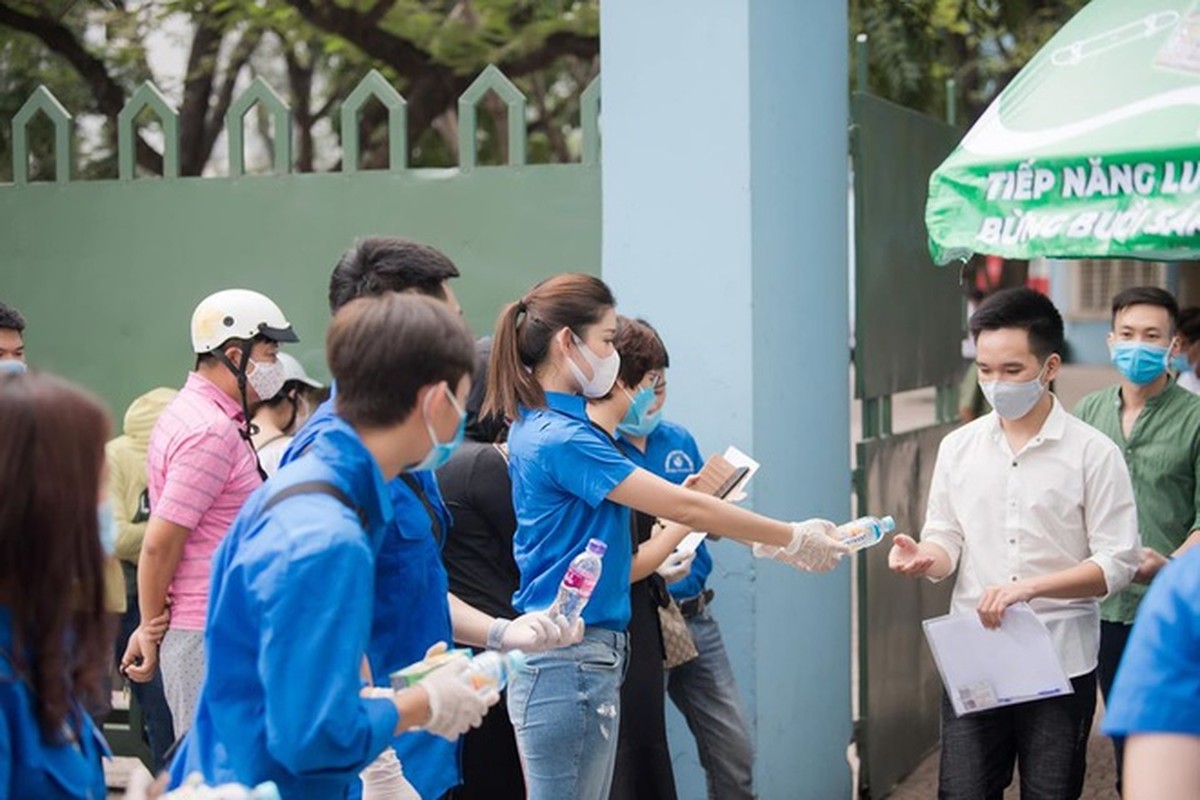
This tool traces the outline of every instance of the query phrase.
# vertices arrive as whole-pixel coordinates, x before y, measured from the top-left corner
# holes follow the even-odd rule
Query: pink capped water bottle
[[[572,624],[580,617],[600,577],[602,569],[602,558],[608,546],[602,541],[594,538],[589,540],[587,548],[573,559],[561,583],[556,599],[549,610],[550,614],[563,614]]]

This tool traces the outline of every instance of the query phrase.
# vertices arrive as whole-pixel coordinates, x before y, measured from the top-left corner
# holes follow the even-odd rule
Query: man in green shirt
[[[1112,361],[1122,376],[1119,384],[1087,395],[1074,410],[1078,417],[1107,435],[1123,450],[1133,485],[1144,558],[1131,586],[1106,599],[1101,606],[1101,638],[1098,672],[1102,695],[1107,700],[1139,604],[1155,574],[1168,560],[1200,540],[1200,398],[1177,385],[1166,368],[1181,346],[1177,338],[1178,306],[1172,294],[1155,287],[1137,287],[1119,293],[1112,302],[1112,328],[1108,340]],[[1119,792],[1120,788],[1122,742],[1114,739]]]

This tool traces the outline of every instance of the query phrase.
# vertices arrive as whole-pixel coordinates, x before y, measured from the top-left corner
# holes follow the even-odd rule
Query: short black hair
[[[1135,305],[1148,305],[1160,307],[1167,311],[1170,325],[1171,332],[1177,329],[1180,323],[1180,313],[1177,301],[1172,294],[1161,288],[1152,286],[1143,286],[1126,289],[1114,296],[1112,303],[1112,320],[1114,327],[1117,314],[1125,309]]]
[[[1042,361],[1055,353],[1062,354],[1065,348],[1064,327],[1062,317],[1050,299],[1041,293],[1027,287],[1018,287],[998,291],[982,302],[970,320],[970,333],[976,342],[981,332],[1012,328],[1022,329],[1027,332],[1031,351]]]
[[[445,303],[429,297],[407,293],[385,293],[378,296],[351,301],[336,313],[327,333],[326,350],[330,370],[338,386],[336,410],[341,417],[356,427],[381,428],[403,422],[414,409],[419,390],[424,386],[445,381],[452,392],[456,391],[462,378],[473,374],[477,361],[474,342],[461,317],[451,311]]]
[[[435,247],[400,237],[385,237],[375,236],[361,239],[341,257],[330,278],[329,301],[331,312],[336,313],[343,305],[357,298],[377,295],[387,292],[403,292],[410,291],[446,300],[444,281],[461,275],[458,269],[447,256]]]
[[[1181,310],[1179,316],[1179,332],[1182,337],[1189,342],[1194,342],[1200,339],[1200,306],[1191,306]]]
[[[22,314],[15,308],[0,301],[0,329],[9,329],[17,331],[19,333],[23,333],[26,327],[26,321]]]

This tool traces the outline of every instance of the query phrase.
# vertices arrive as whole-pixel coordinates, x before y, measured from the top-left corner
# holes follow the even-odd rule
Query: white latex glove
[[[529,653],[541,652],[578,643],[583,638],[584,624],[581,618],[572,623],[562,614],[552,615],[546,611],[527,612],[513,620],[498,620],[493,624],[499,628],[499,636],[489,636],[489,644],[492,639],[498,638],[501,651],[505,652],[516,649]]]
[[[480,725],[489,708],[499,700],[500,694],[494,690],[480,692],[472,686],[468,676],[464,674],[469,666],[469,662],[466,658],[454,660],[428,674],[416,686],[424,690],[429,698],[430,718],[423,729],[452,742],[467,731]]]
[[[404,776],[401,764],[393,748],[389,746],[381,753],[379,757],[360,773],[363,800],[421,800],[420,795]]]
[[[673,552],[656,570],[657,574],[661,576],[668,585],[675,584],[687,577],[690,573],[692,564],[697,554],[693,551],[688,553]]]
[[[835,538],[836,525],[830,521],[819,519],[811,519],[798,523],[792,523],[792,538],[788,545],[782,548],[759,543],[753,544],[753,553],[760,558],[770,558],[802,571],[819,572],[829,571],[836,567],[842,556],[849,554],[851,549]]]

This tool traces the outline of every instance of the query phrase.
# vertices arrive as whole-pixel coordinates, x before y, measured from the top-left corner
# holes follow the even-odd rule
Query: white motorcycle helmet
[[[280,308],[264,294],[244,289],[230,289],[214,293],[200,302],[193,313],[190,328],[193,350],[197,355],[213,352],[231,339],[253,340],[258,335],[279,343],[297,342],[298,338]]]

